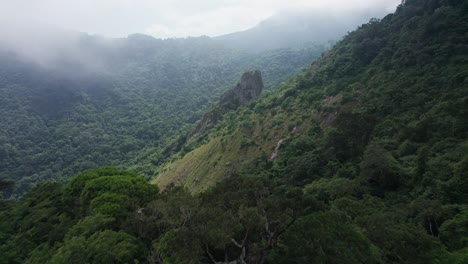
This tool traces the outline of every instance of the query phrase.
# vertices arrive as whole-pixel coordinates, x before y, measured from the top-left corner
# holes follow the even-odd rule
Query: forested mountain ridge
[[[284,83],[274,92],[267,93],[250,104],[224,116],[219,125],[203,135],[196,135],[188,140],[185,148],[194,150],[176,157],[165,165],[154,182],[162,188],[173,184],[186,186],[193,193],[202,193],[221,184],[234,175],[266,178],[299,187],[303,192],[330,205],[332,210],[344,212],[361,228],[372,242],[382,250],[381,261],[393,263],[439,262],[435,254],[422,261],[424,253],[409,245],[405,254],[395,243],[412,243],[420,238],[415,232],[422,230],[450,248],[456,240],[458,252],[447,262],[462,263],[467,261],[466,250],[468,245],[457,239],[467,236],[466,219],[468,185],[466,171],[468,147],[467,137],[468,99],[468,68],[466,39],[468,7],[466,1],[406,1],[396,12],[380,20],[373,20],[351,33],[331,50],[320,58],[303,74]],[[297,235],[290,240],[298,242],[296,251],[286,245],[284,264],[300,255],[310,262],[319,261],[319,256],[302,248],[301,242],[310,241]],[[406,239],[397,234],[398,229],[406,230]],[[450,230],[458,230],[459,235],[454,235]],[[305,225],[295,231],[304,231]],[[410,252],[419,252],[412,257]],[[295,251],[287,256],[289,250]]]
[[[353,32],[317,60],[304,72],[233,111],[226,113],[221,121],[205,133],[187,138],[183,150],[162,166],[160,177],[164,192],[134,173],[107,167],[80,173],[66,184],[44,183],[35,187],[20,200],[0,201],[0,262],[9,263],[358,263],[466,263],[468,259],[467,157],[468,71],[466,32],[468,28],[468,2],[460,0],[406,0],[395,12],[380,20],[373,20]],[[180,164],[189,166],[186,174],[179,174]],[[170,185],[170,181],[187,187]]]
[[[312,45],[298,49],[281,49],[254,55],[226,48],[206,37],[198,38],[158,40],[145,35],[132,35],[124,39],[109,39],[77,33],[63,42],[57,52],[46,50],[39,54],[26,54],[5,50],[0,53],[0,109],[3,113],[0,118],[0,178],[17,181],[14,192],[20,194],[34,184],[46,180],[66,181],[79,171],[104,165],[129,166],[149,177],[153,176],[155,167],[164,157],[162,153],[166,146],[186,133],[189,126],[199,118],[215,98],[234,83],[243,71],[258,68],[263,70],[267,87],[271,87],[298,72],[327,47],[319,45]]]
[[[282,84],[276,93],[269,93],[250,105],[224,117],[224,122],[209,133],[188,140],[187,149],[201,141],[208,143],[187,154],[183,158],[165,166],[155,182],[162,185],[180,181],[185,185],[197,189],[205,189],[215,182],[207,179],[222,178],[242,169],[243,163],[250,159],[268,160],[279,145],[286,144],[296,135],[304,136],[312,124],[318,124],[322,132],[317,135],[323,141],[330,141],[329,136],[338,133],[327,151],[337,152],[334,158],[341,163],[351,158],[355,161],[360,160],[366,145],[373,137],[377,141],[396,141],[391,144],[410,144],[408,137],[409,126],[428,126],[420,129],[426,142],[438,131],[452,131],[451,137],[459,138],[456,144],[459,153],[463,152],[463,140],[466,135],[466,126],[463,120],[466,116],[466,46],[463,33],[466,25],[462,21],[464,9],[462,7],[458,18],[449,8],[441,7],[435,11],[428,8],[434,2],[410,4],[381,20],[373,20],[350,34],[330,51],[317,60],[305,73]],[[357,142],[348,142],[349,136],[337,131],[337,122],[345,122],[352,126],[348,132],[356,133]],[[438,123],[429,128],[430,122],[443,122],[448,123]],[[350,120],[342,120],[341,116],[348,116]],[[377,128],[390,130],[381,133]],[[446,114],[446,118],[434,117]],[[340,147],[333,144],[345,144]]]
[[[351,11],[349,10],[339,12],[330,10],[324,11],[325,10],[318,11],[313,9],[293,10],[283,11],[268,18],[252,28],[242,31],[232,33],[212,38],[217,42],[226,46],[252,53],[288,47],[299,47],[305,43],[309,42],[324,43],[334,42],[360,25],[367,22],[370,18],[377,17],[383,17],[387,13],[383,10],[369,7]]]
[[[251,42],[248,49],[228,38],[191,37],[184,39],[158,39],[142,34],[134,34],[124,38],[109,38],[53,28],[43,25],[15,25],[0,28],[0,110],[5,114],[0,121],[0,179],[10,179],[16,181],[14,193],[19,195],[36,183],[45,180],[67,181],[71,176],[82,170],[105,165],[112,165],[133,169],[149,177],[155,176],[156,168],[173,152],[168,146],[180,145],[192,123],[199,119],[217,97],[234,84],[243,71],[257,69],[263,72],[266,87],[271,88],[297,73],[346,32],[372,13],[382,13],[374,11],[367,14],[353,13],[342,17],[347,23],[330,23],[313,26],[320,18],[310,20],[305,34],[297,33],[287,37],[288,41],[282,42],[276,37],[295,27],[293,22],[285,28],[282,23],[265,22],[254,39],[247,36],[241,38]],[[326,39],[320,38],[327,29],[331,32]],[[299,16],[305,20],[306,11]],[[263,46],[281,42],[281,45]],[[299,22],[297,28],[303,30]],[[293,18],[296,13],[286,17]]]

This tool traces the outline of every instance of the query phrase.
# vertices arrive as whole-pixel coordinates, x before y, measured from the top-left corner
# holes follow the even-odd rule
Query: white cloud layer
[[[161,38],[195,36],[205,35],[214,36],[247,29],[274,14],[283,10],[308,8],[322,10],[328,9],[334,12],[350,12],[361,9],[383,9],[391,13],[402,0],[242,0],[0,0],[0,22],[5,28],[18,23],[26,24],[31,23],[39,23],[69,29],[115,37],[126,36],[132,33],[145,33]]]

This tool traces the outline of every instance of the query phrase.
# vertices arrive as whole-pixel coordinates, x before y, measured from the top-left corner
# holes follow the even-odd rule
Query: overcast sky
[[[371,8],[380,8],[392,13],[401,0],[0,0],[0,23],[5,27],[13,27],[17,24],[27,25],[39,23],[84,32],[112,37],[124,37],[133,33],[144,33],[159,38],[195,36],[207,35],[215,36],[247,29],[255,25],[261,21],[283,10],[311,8],[312,9],[329,9],[341,11]]]

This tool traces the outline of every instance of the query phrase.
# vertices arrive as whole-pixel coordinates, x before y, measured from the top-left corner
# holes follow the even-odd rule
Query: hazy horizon
[[[363,12],[370,9],[370,13],[378,11],[389,13],[394,11],[401,0],[329,0],[325,2],[321,1],[294,0],[290,1],[270,0],[206,0],[196,1],[174,0],[170,1],[132,0],[84,0],[80,1],[50,0],[25,0],[9,1],[1,0],[0,15],[4,29],[19,28],[25,28],[39,25],[58,28],[69,31],[75,31],[108,37],[124,37],[137,33],[147,34],[156,38],[172,38],[206,36],[213,37],[245,30],[253,27],[262,21],[276,14],[282,13],[293,10],[311,10],[311,12],[327,12],[338,15],[353,12]]]
[[[63,67],[64,62],[76,63],[94,71],[104,68],[99,58],[80,43],[82,36],[79,32],[91,35],[102,36],[106,38],[93,38],[103,47],[112,48],[110,37],[118,38],[140,33],[161,39],[207,36],[212,37],[250,29],[269,18],[276,17],[269,22],[274,26],[263,30],[272,30],[274,34],[280,34],[302,28],[316,28],[310,25],[320,22],[316,34],[325,36],[337,29],[336,25],[340,24],[339,36],[374,17],[378,17],[394,11],[400,0],[330,0],[325,3],[318,1],[294,0],[287,2],[275,0],[207,0],[188,2],[180,0],[164,1],[134,0],[85,0],[78,2],[63,0],[19,0],[12,2],[3,2],[0,9],[0,50],[12,51],[22,59],[48,67]],[[242,44],[253,48],[259,41],[254,39],[252,43]],[[275,39],[267,39],[268,43],[277,43]],[[227,40],[235,45],[243,45],[232,41]]]

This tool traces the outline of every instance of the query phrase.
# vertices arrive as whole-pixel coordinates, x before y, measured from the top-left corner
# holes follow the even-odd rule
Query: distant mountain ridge
[[[127,38],[111,39],[80,33],[68,34],[62,39],[56,37],[48,39],[49,34],[36,33],[29,42],[38,44],[29,51],[26,46],[0,49],[0,110],[3,114],[0,119],[0,178],[17,181],[15,193],[20,194],[36,183],[49,179],[65,181],[76,172],[98,166],[109,165],[129,166],[149,177],[153,176],[155,168],[165,157],[163,150],[188,132],[189,128],[221,94],[235,83],[243,72],[250,69],[261,69],[264,74],[266,88],[271,88],[299,71],[327,48],[322,45],[311,45],[301,48],[291,48],[252,54],[226,47],[206,37],[162,40],[139,34],[132,35]]]
[[[192,150],[165,165],[154,182],[162,186],[177,182],[198,193],[231,175],[242,173],[244,166],[252,170],[246,159],[256,164],[264,162],[272,166],[268,159],[279,145],[280,154],[286,143],[294,137],[306,137],[310,126],[318,125],[317,143],[329,140],[331,145],[315,151],[335,154],[330,157],[324,157],[322,162],[327,163],[327,159],[336,159],[343,162],[349,159],[361,159],[365,146],[372,137],[393,137],[400,141],[409,132],[401,120],[412,120],[412,126],[424,126],[423,122],[437,122],[426,113],[438,108],[447,115],[450,105],[458,107],[461,112],[448,116],[446,126],[453,121],[452,129],[443,130],[419,131],[427,141],[427,134],[441,133],[432,140],[451,136],[444,134],[452,131],[461,147],[466,140],[466,131],[462,133],[461,115],[466,107],[466,96],[462,92],[467,89],[466,61],[461,56],[467,49],[466,44],[462,44],[466,22],[462,22],[466,15],[466,10],[461,7],[450,8],[437,1],[426,2],[414,0],[380,20],[375,19],[349,34],[330,51],[319,57],[305,73],[284,83],[273,93],[265,94],[246,107],[225,116],[218,126],[189,140],[185,149]],[[391,134],[377,129],[383,129],[384,122],[398,123]],[[349,126],[346,131],[337,132],[341,125]],[[288,158],[282,164],[290,164]],[[340,132],[348,135],[342,138]],[[311,170],[304,174],[316,173]],[[425,78],[428,71],[430,78]],[[431,23],[438,20],[437,24]]]
[[[258,52],[262,51],[288,47],[298,47],[308,42],[325,43],[333,43],[339,40],[348,32],[353,30],[362,24],[367,22],[372,18],[379,18],[385,15],[385,10],[373,10],[371,9],[349,13],[332,13],[330,10],[320,11],[305,9],[303,10],[294,10],[284,11],[269,18],[263,21],[253,28],[243,31],[215,37],[213,39],[229,47],[252,52]]]
[[[468,264],[468,63],[467,56],[468,0],[404,0],[396,11],[380,20],[372,20],[349,34],[332,49],[318,58],[304,71],[231,111],[224,113],[218,124],[186,139],[183,128],[175,135],[182,148],[169,158],[162,156],[155,185],[133,172],[106,167],[83,171],[64,184],[47,182],[37,185],[17,200],[0,199],[0,263],[128,263],[307,264],[311,263],[324,264]],[[77,115],[67,116],[84,131],[64,137],[53,138],[50,143],[65,145],[61,153],[52,153],[46,142],[30,142],[23,132],[39,121],[50,122],[37,116],[29,118],[9,112],[0,116],[1,124],[20,124],[11,134],[21,144],[36,144],[50,152],[39,156],[39,163],[49,157],[71,162],[65,154],[73,147],[93,143],[86,147],[104,148],[107,155],[117,155],[114,146],[94,141],[91,136],[114,129],[138,127],[137,133],[162,132],[158,127],[173,129],[172,122],[185,115],[169,99],[183,100],[189,93],[151,93],[149,89],[141,91],[142,99],[163,97],[161,108],[151,111],[152,101],[140,108],[141,99],[123,108],[116,107],[126,103],[119,93],[100,99],[96,105],[81,105]],[[29,92],[25,87],[1,87],[0,106],[10,105],[3,110],[29,111],[19,94]],[[11,157],[18,145],[7,137],[0,138],[0,158]],[[131,150],[139,138],[127,133],[114,142],[120,151]],[[129,115],[97,115],[101,122],[90,122],[92,107],[98,108],[98,113],[109,112],[108,103]],[[13,161],[21,166],[29,161],[28,152],[21,152],[27,157],[13,156]],[[59,126],[47,131],[34,130],[44,136],[51,131],[73,129]],[[151,116],[165,116],[165,123],[152,123]],[[142,163],[146,155],[131,154],[136,162]],[[0,190],[9,189],[9,182],[0,180]],[[53,173],[60,164],[52,162],[47,173]],[[151,135],[144,138],[144,146],[153,143]],[[137,63],[135,72],[148,70]],[[120,92],[127,94],[132,90],[127,87]],[[82,93],[83,101],[93,99]],[[175,113],[169,117],[164,109]],[[100,126],[103,130],[87,130]],[[254,77],[252,84],[261,83]]]

